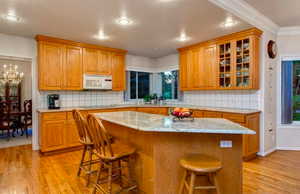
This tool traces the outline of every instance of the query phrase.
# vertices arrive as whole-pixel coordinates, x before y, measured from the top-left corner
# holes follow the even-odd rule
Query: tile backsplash
[[[60,96],[61,107],[68,107],[89,106],[105,105],[116,104],[124,103],[123,92],[107,91],[52,91],[50,92],[41,92],[40,95],[41,99],[40,104],[40,108],[47,108],[47,95],[50,94],[59,94]]]
[[[236,108],[255,109],[259,109],[260,107],[260,91],[244,90],[232,90],[228,91],[224,90],[225,91],[194,91],[184,92],[184,96],[183,103],[189,104],[193,104],[201,106],[217,107]]]

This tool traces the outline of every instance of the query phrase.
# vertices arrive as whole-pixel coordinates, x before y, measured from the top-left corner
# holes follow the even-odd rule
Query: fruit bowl
[[[192,116],[193,112],[188,109],[184,108],[175,108],[172,112],[171,110],[171,115],[174,116],[173,119],[174,121],[178,120],[179,121],[188,120],[192,121],[195,119]]]

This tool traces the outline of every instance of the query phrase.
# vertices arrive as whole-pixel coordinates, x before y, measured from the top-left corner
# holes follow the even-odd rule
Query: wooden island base
[[[179,190],[179,186],[183,173],[183,169],[180,167],[179,162],[180,158],[190,153],[198,153],[210,155],[220,160],[222,163],[223,168],[218,172],[217,177],[219,181],[221,194],[242,194],[242,135],[222,134],[192,133],[155,132],[145,132],[126,127],[106,121],[102,122],[112,136],[137,148],[137,152],[136,156],[132,161],[132,169],[134,181],[137,181],[140,193],[155,194],[177,194]],[[221,140],[231,140],[233,144],[233,148],[220,148],[219,144]],[[202,190],[194,193],[215,193],[215,191],[211,191],[207,192]]]

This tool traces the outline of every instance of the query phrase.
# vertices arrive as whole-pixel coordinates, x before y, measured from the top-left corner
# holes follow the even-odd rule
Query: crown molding
[[[267,17],[262,14],[256,10],[256,9],[246,2],[242,0],[208,0],[211,2],[227,11],[231,13],[252,25],[264,31],[268,31],[277,34],[280,28],[279,26]]]
[[[278,35],[300,35],[300,26],[292,26],[288,27],[281,27],[278,32]]]

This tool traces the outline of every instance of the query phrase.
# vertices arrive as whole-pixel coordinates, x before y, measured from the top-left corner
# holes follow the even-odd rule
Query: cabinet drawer
[[[208,118],[222,118],[222,113],[218,112],[208,111],[204,111],[203,113],[203,117]]]
[[[66,112],[56,112],[52,113],[43,113],[42,118],[44,120],[66,120]]]
[[[230,120],[234,122],[243,123],[245,122],[245,115],[240,114],[228,113],[223,113],[223,118]]]
[[[203,116],[203,111],[194,110],[193,113],[193,117],[198,118],[202,118]]]

